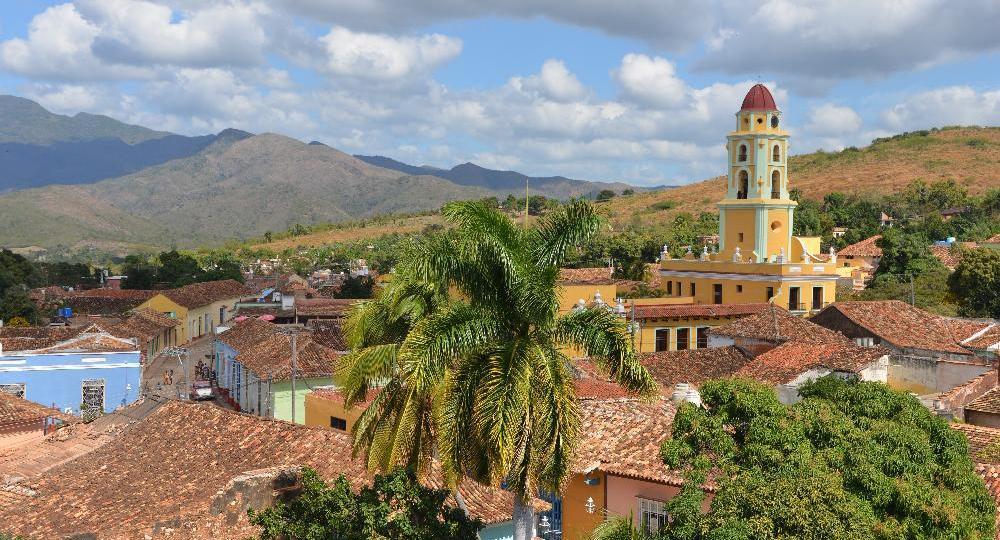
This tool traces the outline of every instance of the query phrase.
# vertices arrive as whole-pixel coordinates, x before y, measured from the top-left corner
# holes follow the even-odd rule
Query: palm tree
[[[560,315],[557,277],[568,250],[594,236],[602,221],[587,202],[573,202],[540,220],[534,229],[521,230],[504,214],[476,201],[447,204],[442,213],[455,227],[453,233],[428,242],[423,252],[398,269],[391,283],[375,299],[356,308],[345,325],[345,334],[353,352],[340,360],[337,377],[351,406],[363,400],[371,388],[381,388],[354,426],[354,451],[365,454],[368,466],[381,471],[404,464],[426,472],[432,456],[439,457],[446,478],[453,484],[464,476],[492,485],[503,485],[514,494],[515,539],[530,539],[534,518],[530,500],[540,490],[558,493],[569,474],[580,425],[569,350],[584,351],[623,387],[638,394],[652,394],[656,385],[635,357],[632,340],[623,321],[608,309],[583,309]]]

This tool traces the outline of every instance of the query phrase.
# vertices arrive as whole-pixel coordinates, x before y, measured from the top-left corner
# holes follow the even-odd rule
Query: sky
[[[385,155],[409,163],[448,167],[469,161],[488,167],[593,180],[623,181],[638,185],[677,185],[723,173],[725,139],[746,91],[757,81],[772,89],[791,137],[792,154],[867,145],[874,137],[944,125],[1000,125],[1000,0],[537,0],[11,0],[0,4],[0,92],[27,97],[60,114],[98,113],[152,128],[190,135],[213,133],[232,127],[256,133],[275,132],[306,141],[317,140],[349,153]]]

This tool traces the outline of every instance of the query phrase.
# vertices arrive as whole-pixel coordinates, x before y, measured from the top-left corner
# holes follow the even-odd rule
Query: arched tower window
[[[781,180],[779,171],[775,170],[772,174],[771,183],[771,199],[780,199],[781,191]]]
[[[747,161],[747,147],[745,144],[741,144],[739,148],[738,155],[738,161],[743,162]]]
[[[772,160],[776,162],[780,161],[780,146],[776,144],[773,148],[772,156]]]
[[[737,198],[740,199],[748,199],[749,180],[747,171],[744,170],[739,172],[739,180]]]

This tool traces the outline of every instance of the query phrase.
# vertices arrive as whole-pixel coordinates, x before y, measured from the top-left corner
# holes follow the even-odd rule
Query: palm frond
[[[533,385],[534,395],[532,401],[535,405],[533,416],[536,420],[535,439],[532,443],[536,448],[536,475],[541,488],[554,493],[560,492],[564,481],[570,476],[573,456],[578,440],[580,424],[579,410],[575,393],[575,383],[569,360],[564,354],[553,348],[540,348],[538,352],[541,376],[538,383]]]
[[[585,201],[576,201],[563,206],[558,210],[546,216],[540,220],[532,235],[532,246],[535,264],[541,267],[553,266],[558,267],[565,261],[566,254],[569,248],[580,244],[593,237],[598,231],[603,221],[591,204]]]
[[[592,308],[570,312],[560,317],[556,322],[554,332],[557,341],[565,345],[573,346],[583,349],[586,354],[607,370],[612,378],[625,389],[644,396],[653,396],[658,388],[656,382],[635,356],[633,343],[624,321],[608,309]]]

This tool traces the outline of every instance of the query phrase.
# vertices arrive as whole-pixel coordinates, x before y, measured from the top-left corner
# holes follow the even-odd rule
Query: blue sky
[[[20,0],[0,6],[0,91],[28,97],[59,113],[95,112],[153,128],[200,135],[230,127],[322,141],[350,153],[382,154],[412,163],[448,166],[467,161],[539,175],[552,174],[653,185],[687,183],[722,173],[722,143],[745,91],[759,79],[770,86],[785,114],[794,153],[867,144],[872,138],[898,132],[951,124],[1000,125],[1000,3],[993,0],[899,0],[891,3],[866,0],[764,0],[754,3],[732,0],[575,0],[509,0],[503,3],[467,0]]]

